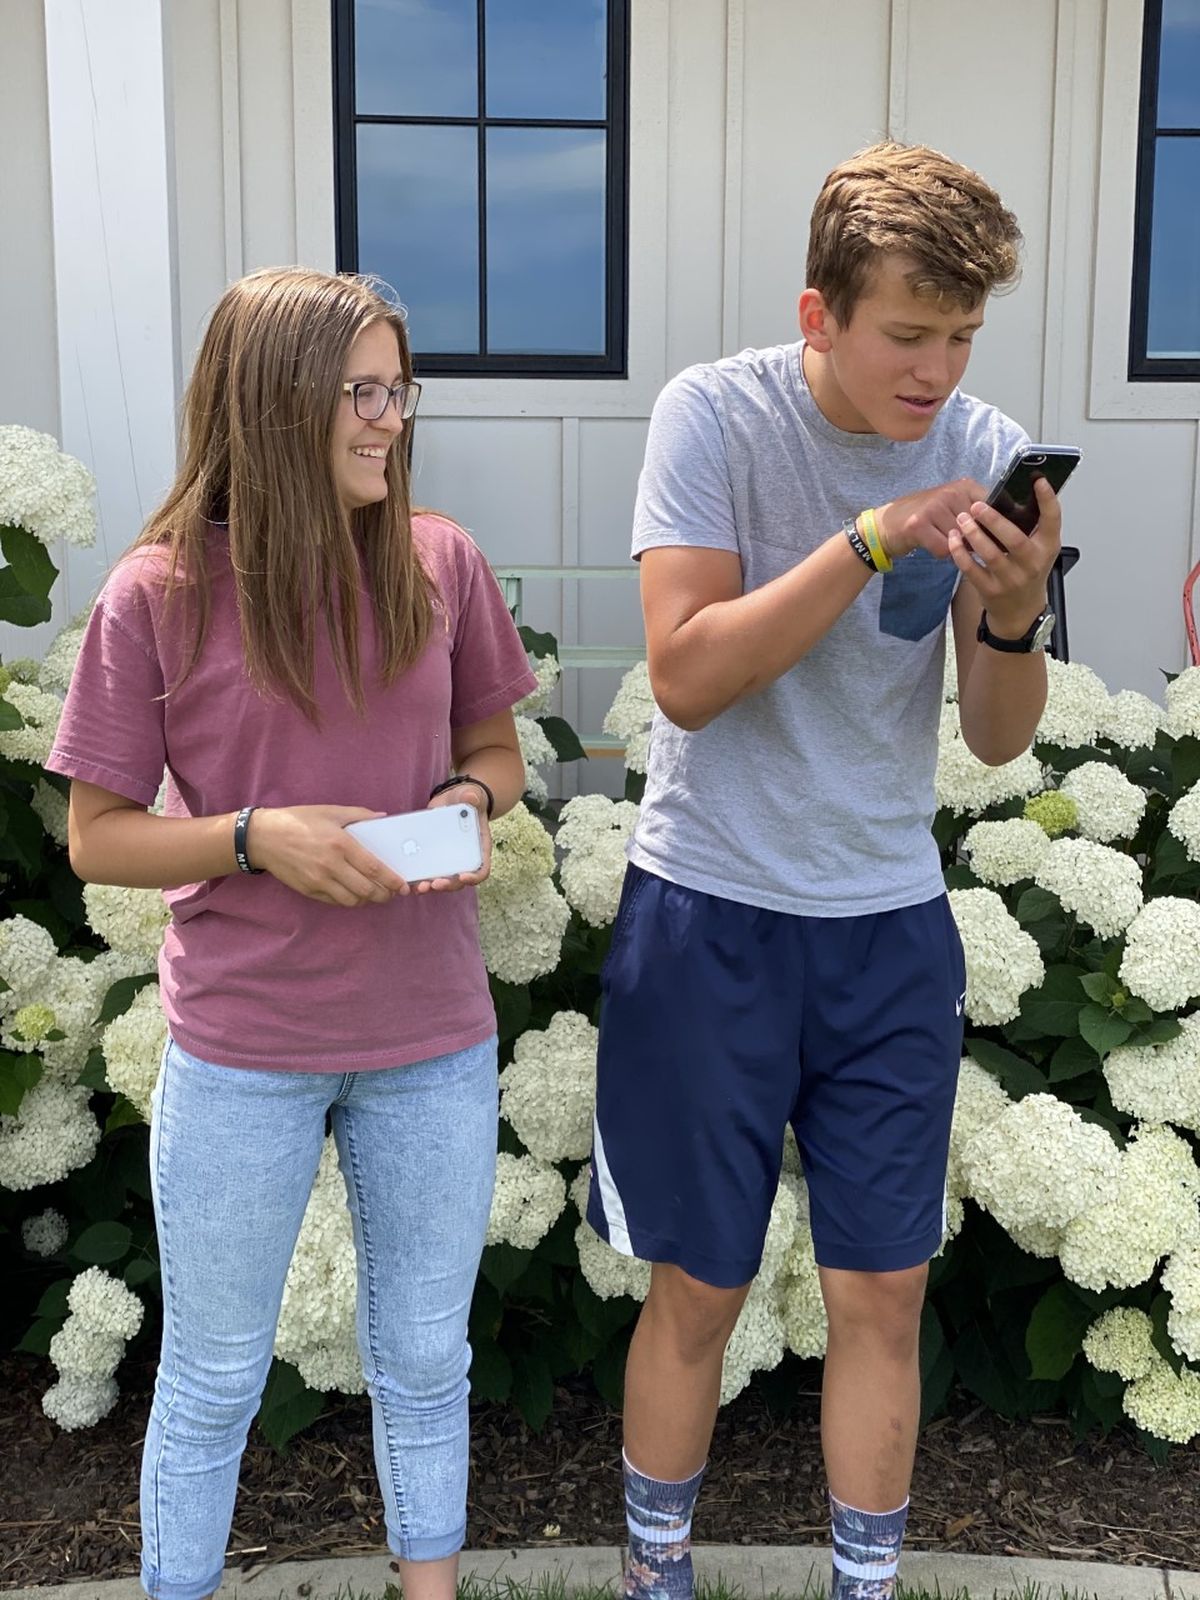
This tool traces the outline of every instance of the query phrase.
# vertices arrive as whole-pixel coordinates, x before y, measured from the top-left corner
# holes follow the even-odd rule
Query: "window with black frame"
[[[376,274],[392,285],[408,311],[412,346],[421,374],[620,377],[626,372],[628,0],[334,0],[334,35],[338,252],[340,269]]]
[[[1132,381],[1200,379],[1200,0],[1148,0],[1145,6],[1129,374]]]

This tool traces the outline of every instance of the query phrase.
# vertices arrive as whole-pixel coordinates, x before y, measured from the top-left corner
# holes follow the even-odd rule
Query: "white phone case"
[[[482,843],[476,807],[467,803],[457,803],[426,810],[394,815],[349,824],[346,829],[369,850],[408,881],[413,882],[477,871],[482,866]]]

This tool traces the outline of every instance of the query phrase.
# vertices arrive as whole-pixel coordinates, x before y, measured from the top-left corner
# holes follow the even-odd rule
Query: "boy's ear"
[[[837,326],[820,290],[812,288],[806,288],[799,297],[798,308],[799,329],[804,339],[812,348],[821,353],[827,353],[832,346],[831,331]]]

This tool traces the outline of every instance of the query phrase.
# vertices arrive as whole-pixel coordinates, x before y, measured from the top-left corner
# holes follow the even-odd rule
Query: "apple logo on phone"
[[[409,838],[403,842],[402,848],[404,856],[413,856],[419,852],[419,846],[416,840]]]

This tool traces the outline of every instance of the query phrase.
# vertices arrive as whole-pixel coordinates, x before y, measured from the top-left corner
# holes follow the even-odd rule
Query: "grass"
[[[564,1577],[557,1575],[529,1584],[499,1578],[485,1583],[467,1579],[458,1588],[458,1600],[617,1600],[615,1584],[586,1586],[568,1589]],[[979,1591],[913,1588],[900,1582],[895,1600],[1092,1600],[1086,1592],[1028,1584],[1019,1590],[993,1591],[986,1595]],[[743,1589],[718,1582],[697,1584],[697,1600],[750,1600]],[[823,1583],[810,1579],[799,1592],[786,1594],[777,1591],[756,1600],[827,1600],[828,1591]],[[388,1584],[381,1597],[340,1590],[333,1600],[403,1600],[399,1588]]]

